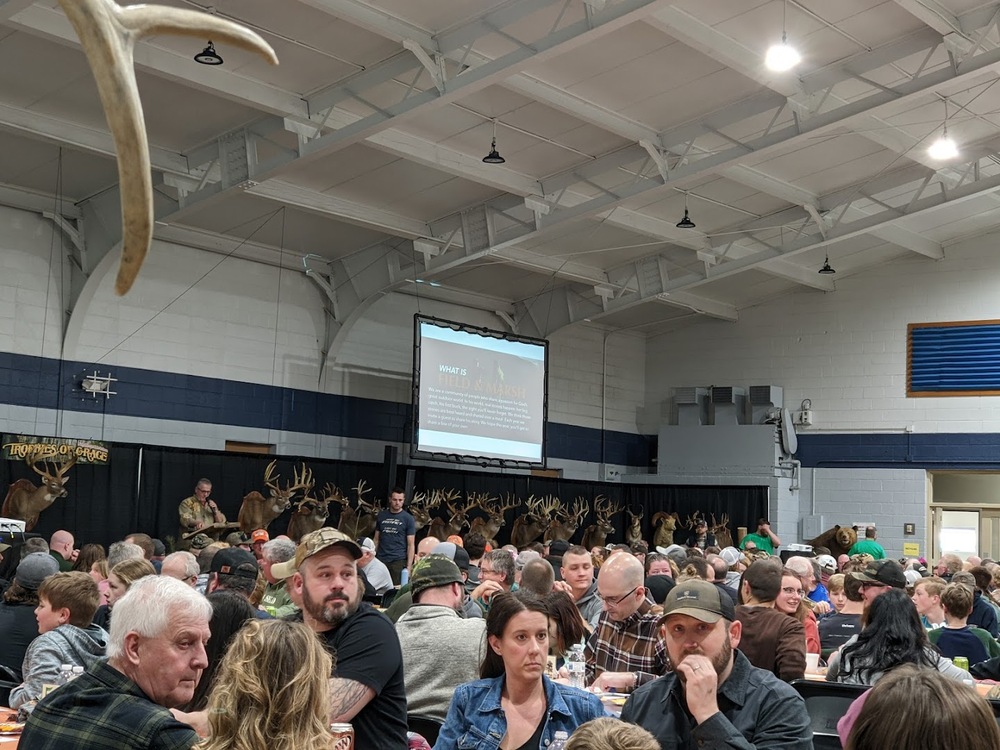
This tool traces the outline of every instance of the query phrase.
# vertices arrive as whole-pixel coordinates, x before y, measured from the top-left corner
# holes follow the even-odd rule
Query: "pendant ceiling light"
[[[836,270],[830,266],[829,261],[828,254],[827,254],[823,265],[818,271],[819,274],[825,275],[829,275],[836,274]]]
[[[688,193],[685,193],[685,205],[683,218],[676,224],[676,228],[688,229],[692,229],[696,227],[696,224],[690,219],[688,205]]]
[[[772,45],[767,51],[765,58],[765,64],[768,69],[777,72],[787,72],[800,63],[801,57],[798,51],[792,46],[788,44],[786,23],[787,11],[787,0],[783,0],[782,37],[780,43]]]
[[[931,145],[928,149],[928,155],[933,159],[940,161],[954,159],[960,154],[956,142],[948,134],[948,100],[944,98],[945,112],[945,116],[942,135],[936,140]]]
[[[200,53],[195,55],[193,59],[197,62],[206,65],[211,65],[215,66],[223,64],[223,59],[217,53],[211,40],[209,41],[207,47]]]
[[[493,119],[493,134],[490,152],[482,159],[483,162],[489,164],[504,164],[505,160],[498,152],[496,146],[496,134],[497,120]]]

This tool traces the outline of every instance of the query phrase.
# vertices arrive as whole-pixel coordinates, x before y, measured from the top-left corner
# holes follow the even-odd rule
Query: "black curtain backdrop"
[[[382,464],[338,461],[290,456],[270,456],[112,443],[108,465],[77,465],[70,469],[67,498],[59,499],[42,514],[34,532],[46,538],[59,528],[73,531],[78,546],[92,541],[106,545],[138,530],[164,540],[178,535],[177,504],[192,493],[197,480],[204,476],[213,482],[213,497],[230,521],[236,521],[243,496],[255,489],[266,494],[263,478],[267,464],[275,458],[281,484],[292,480],[293,470],[304,462],[312,470],[318,494],[327,482],[340,487],[349,498],[360,479],[373,491],[365,497],[385,499],[389,489]],[[577,497],[584,497],[592,507],[595,495],[602,495],[636,512],[643,510],[643,536],[652,541],[652,516],[659,511],[677,512],[682,520],[696,512],[719,519],[727,513],[734,539],[737,526],[755,527],[756,518],[767,515],[767,486],[643,485],[614,484],[495,473],[482,473],[435,467],[414,467],[414,490],[455,489],[463,495],[486,492],[499,497],[511,494],[525,501],[529,496],[555,495],[568,505]],[[0,461],[0,486],[7,486],[19,478],[39,479],[23,462]],[[623,511],[613,518],[615,532],[608,537],[611,542],[624,541],[627,516]],[[504,544],[521,509],[509,510],[497,540]],[[286,512],[269,526],[272,536],[285,531],[291,513]],[[396,485],[405,486],[407,466],[398,466]],[[595,521],[592,511],[572,541],[579,541],[584,528]],[[340,506],[333,506],[328,525],[336,525]],[[447,516],[446,508],[435,515]]]

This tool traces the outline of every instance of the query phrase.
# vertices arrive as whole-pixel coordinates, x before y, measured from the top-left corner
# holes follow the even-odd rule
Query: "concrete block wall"
[[[928,544],[927,473],[918,469],[803,469],[799,512],[801,516],[823,515],[828,529],[836,525],[852,525],[856,522],[873,522],[878,530],[878,540],[890,558],[902,557],[904,541],[920,543],[920,555],[929,555]],[[912,536],[904,535],[904,523],[915,523],[916,533]],[[782,532],[783,541],[788,541]]]
[[[123,298],[113,293],[114,273],[104,274],[92,298],[79,303],[73,316],[83,316],[78,336],[67,339],[63,357],[106,367],[125,366],[291,388],[316,389],[325,337],[324,312],[318,290],[301,272],[219,255],[175,244],[156,241],[132,290]]]
[[[1000,235],[992,234],[948,246],[945,259],[936,262],[917,255],[856,277],[835,277],[837,290],[830,294],[808,290],[740,311],[739,322],[707,321],[651,339],[647,342],[647,401],[651,406],[665,401],[674,386],[773,384],[783,386],[785,405],[795,411],[803,399],[811,399],[814,425],[803,432],[826,430],[855,431],[912,429],[916,432],[1000,432],[1000,399],[993,397],[906,398],[906,335],[908,323],[993,319],[999,317],[996,299],[1000,260],[996,252]]]
[[[29,353],[38,356],[59,358],[62,345],[64,287],[69,289],[69,270],[64,257],[63,234],[38,214],[0,206],[0,314],[0,346],[0,351]]]

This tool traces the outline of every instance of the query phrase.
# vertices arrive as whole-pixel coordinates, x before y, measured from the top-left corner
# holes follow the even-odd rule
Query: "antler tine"
[[[38,469],[39,460],[35,459],[30,461],[25,460],[29,465],[31,469],[41,477],[49,477],[48,472],[44,469],[46,468]],[[43,466],[44,467],[44,462],[42,462]]]
[[[371,492],[371,488],[367,487],[365,480],[361,479],[358,483],[353,489],[357,495],[359,502],[362,500],[364,495]]]
[[[426,493],[422,491],[418,492],[415,492],[411,501],[411,506],[415,505],[422,508],[427,499]]]
[[[74,455],[69,461],[62,464],[57,470],[57,474],[60,479],[64,476],[67,471],[77,462],[78,457]]]
[[[508,510],[516,508],[521,504],[518,498],[515,497],[508,493],[508,494],[501,502],[499,510],[499,513],[504,513]]]
[[[268,464],[265,471],[264,484],[268,487],[278,492],[278,488],[276,484],[278,479],[280,479],[280,474],[274,474],[277,462],[276,458]]]

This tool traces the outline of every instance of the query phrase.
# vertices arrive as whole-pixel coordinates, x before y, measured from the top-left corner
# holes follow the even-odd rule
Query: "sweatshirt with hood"
[[[105,656],[108,640],[108,633],[100,627],[92,624],[85,628],[80,628],[71,624],[64,624],[37,637],[28,648],[22,665],[23,683],[11,691],[9,702],[10,708],[17,708],[26,703],[41,699],[44,685],[58,685],[61,665],[66,664],[87,668],[96,660]]]

